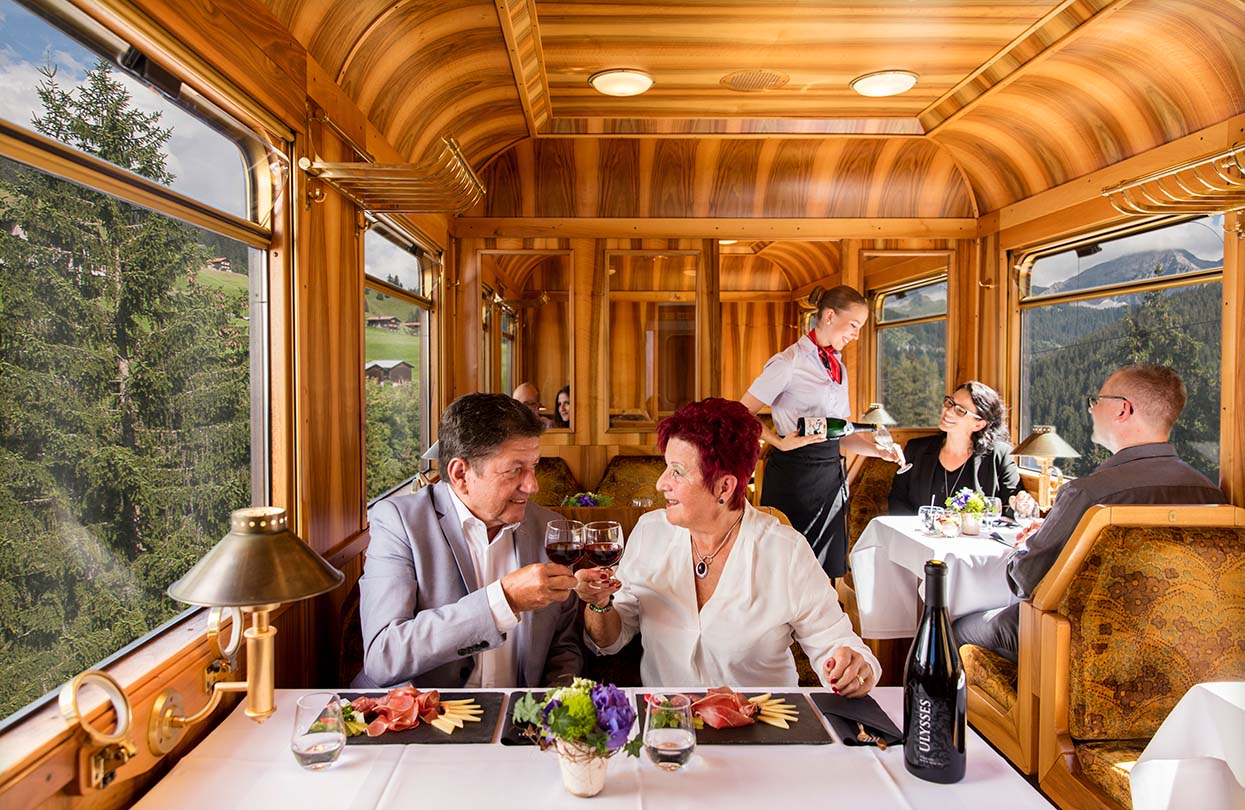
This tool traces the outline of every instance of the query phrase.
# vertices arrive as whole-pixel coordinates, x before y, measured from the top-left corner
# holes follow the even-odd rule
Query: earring
[[[718,503],[721,504],[725,504],[725,502],[724,498],[719,498]]]

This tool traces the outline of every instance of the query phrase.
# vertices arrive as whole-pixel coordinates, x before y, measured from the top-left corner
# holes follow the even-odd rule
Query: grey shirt
[[[1041,527],[1029,540],[1026,548],[1017,552],[1008,565],[1008,580],[1013,593],[1027,599],[1055,562],[1085,512],[1095,504],[1227,504],[1224,493],[1208,479],[1179,458],[1173,446],[1167,442],[1138,445],[1123,449],[1104,462],[1090,475],[1071,481],[1060,488],[1051,511]]]

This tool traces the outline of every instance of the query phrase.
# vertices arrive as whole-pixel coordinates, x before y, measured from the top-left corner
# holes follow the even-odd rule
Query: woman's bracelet
[[[607,603],[602,607],[589,603],[587,605],[588,609],[593,612],[600,614],[606,613],[612,610],[612,604],[614,600],[614,596],[611,594]]]

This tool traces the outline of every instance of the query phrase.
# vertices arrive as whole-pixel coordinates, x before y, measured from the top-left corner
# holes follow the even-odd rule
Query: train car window
[[[227,532],[230,509],[268,502],[267,250],[272,238],[263,221],[275,196],[268,149],[236,122],[198,111],[178,82],[107,32],[75,28],[71,36],[11,0],[0,2],[0,122],[5,148],[0,160],[0,408],[0,612],[7,624],[0,647],[0,728],[10,725],[51,699],[50,691],[84,668],[106,667],[188,613],[164,591]]]
[[[1033,424],[1051,424],[1082,456],[1056,461],[1067,475],[1085,475],[1110,454],[1090,441],[1091,425],[1083,401],[1114,368],[1131,363],[1160,363],[1178,370],[1188,389],[1188,402],[1171,436],[1182,458],[1215,481],[1219,476],[1220,373],[1224,244],[1223,215],[1188,220],[1114,238],[1109,236],[1032,254],[1021,261],[1020,289],[1030,291],[1021,303],[1020,436],[1027,435]],[[1068,384],[1069,379],[1095,387],[1089,391]]]
[[[399,235],[374,227],[364,236],[364,258],[366,285],[364,292],[365,405],[366,489],[369,503],[402,488],[426,466],[421,457],[428,445],[431,406],[429,349],[430,303],[417,294],[422,288],[421,250],[408,244],[398,242]]]
[[[882,402],[900,427],[928,427],[937,423],[941,401],[946,389],[947,349],[947,282],[944,278],[879,294],[876,309],[877,400]]]
[[[620,251],[607,253],[609,348],[607,394],[609,427],[613,429],[653,430],[657,422],[694,398],[697,350],[696,323],[696,285],[701,266],[700,251]]]

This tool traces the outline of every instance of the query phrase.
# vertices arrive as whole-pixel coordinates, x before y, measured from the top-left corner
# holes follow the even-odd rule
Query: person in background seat
[[[552,426],[552,420],[540,414],[541,404],[540,392],[537,386],[530,382],[522,382],[514,390],[512,398],[522,403],[535,413],[546,429]]]
[[[1092,440],[1114,454],[1089,475],[1061,485],[1048,517],[1008,563],[1007,575],[1011,589],[1018,596],[1027,600],[1053,565],[1085,512],[1095,504],[1226,504],[1224,493],[1204,476],[1179,458],[1168,437],[1187,400],[1185,385],[1179,375],[1169,367],[1156,365],[1135,365],[1119,368],[1087,402],[1093,426]],[[1015,662],[1018,657],[1019,604],[963,616],[954,623],[953,630],[957,643],[979,645]]]

